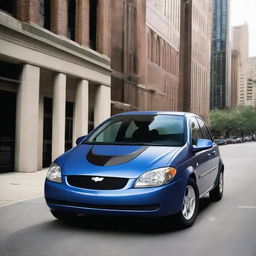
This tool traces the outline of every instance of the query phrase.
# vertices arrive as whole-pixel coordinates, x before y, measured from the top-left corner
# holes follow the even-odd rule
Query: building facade
[[[237,95],[237,105],[247,105],[247,82],[248,64],[249,40],[248,26],[245,22],[245,24],[239,26],[233,27],[232,32],[232,49],[237,51],[239,54],[239,60],[240,66],[239,77],[237,86],[238,90]]]
[[[232,50],[231,69],[231,103],[230,107],[233,108],[237,107],[238,105],[238,93],[240,74],[240,54],[238,50]]]
[[[206,120],[208,120],[209,105],[210,99],[210,83],[211,49],[212,18],[212,8],[211,1],[207,0],[190,0],[186,1],[181,1],[181,24],[182,28],[181,35],[182,40],[181,49],[181,75],[182,79],[181,84],[181,88],[183,88],[183,107],[184,111],[193,112],[201,116]]]
[[[247,95],[246,96],[246,105],[251,107],[256,108],[256,68],[255,57],[251,58],[250,57],[248,63],[247,80],[247,84],[246,91]]]
[[[182,110],[179,104],[181,97],[179,87],[179,64],[180,30],[180,0],[166,0],[162,1],[152,0],[122,0],[118,1],[112,0],[112,50],[111,54],[112,80],[112,113],[134,110]]]
[[[229,0],[212,0],[213,8],[213,22],[212,45],[212,49],[211,72],[211,81],[210,104],[210,109],[223,109],[230,106],[230,73],[229,71],[231,55],[229,45],[229,13],[230,5]]]
[[[77,137],[85,134],[104,119],[110,116],[110,90],[111,84],[110,53],[110,31],[111,27],[110,20],[110,0],[91,1],[87,0],[17,0],[15,1],[0,1],[0,8],[0,115],[2,119],[0,130],[0,171],[13,171],[32,172],[47,166],[59,155],[74,145]]]

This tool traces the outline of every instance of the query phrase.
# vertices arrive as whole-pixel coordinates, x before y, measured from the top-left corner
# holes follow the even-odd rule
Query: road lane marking
[[[246,206],[247,205],[243,206],[239,206],[238,208],[243,209],[256,209],[256,206],[248,206],[250,205]]]

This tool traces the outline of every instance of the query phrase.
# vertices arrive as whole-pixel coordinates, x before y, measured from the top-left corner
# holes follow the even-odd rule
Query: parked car
[[[215,139],[214,142],[218,145],[223,145],[227,144],[226,140],[224,139]]]
[[[243,140],[244,142],[248,142],[252,141],[252,136],[245,136]]]
[[[239,138],[236,138],[236,143],[242,143],[243,141],[241,137],[237,137]]]
[[[226,139],[226,143],[228,144],[232,144],[236,143],[236,138],[234,137],[230,137]]]
[[[52,214],[58,219],[66,220],[82,214],[86,215],[90,214],[118,216],[138,216],[157,217],[175,215],[178,223],[183,227],[188,227],[193,224],[198,214],[199,199],[209,192],[212,200],[216,201],[222,199],[224,180],[224,166],[220,156],[218,147],[213,141],[207,127],[200,117],[191,113],[165,112],[152,112],[134,112],[118,114],[105,121],[88,135],[77,138],[77,146],[58,157],[49,168],[45,182],[45,198]]]

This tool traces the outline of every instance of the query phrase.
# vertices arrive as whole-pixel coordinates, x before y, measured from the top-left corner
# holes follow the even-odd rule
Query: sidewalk
[[[38,172],[30,173],[26,173],[12,172],[0,174],[0,207],[6,206],[21,201],[23,201],[43,196],[44,190],[44,182],[47,170],[48,169],[44,169]]]

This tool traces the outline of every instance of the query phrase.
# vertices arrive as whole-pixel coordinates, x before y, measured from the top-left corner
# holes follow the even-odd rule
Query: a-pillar
[[[18,89],[17,99],[16,124],[16,134],[15,157],[15,170],[23,172],[32,172],[37,171],[38,163],[38,126],[39,120],[38,116],[39,112],[39,95],[40,73],[40,68],[32,65],[25,64],[22,72],[20,85]]]
[[[94,127],[96,127],[98,125],[103,121],[109,117],[110,117],[111,113],[111,89],[109,86],[101,85],[99,85],[96,91],[94,109]]]
[[[66,113],[65,115],[66,97],[66,75],[61,73],[57,73],[54,78],[53,93],[53,107],[52,128],[52,161],[53,161],[60,155],[65,151],[65,121]]]
[[[73,134],[73,146],[77,145],[76,144],[76,139],[81,136],[86,135],[88,132],[88,120],[89,98],[88,81],[86,80],[80,80],[78,83],[76,92],[76,96],[74,110]]]

